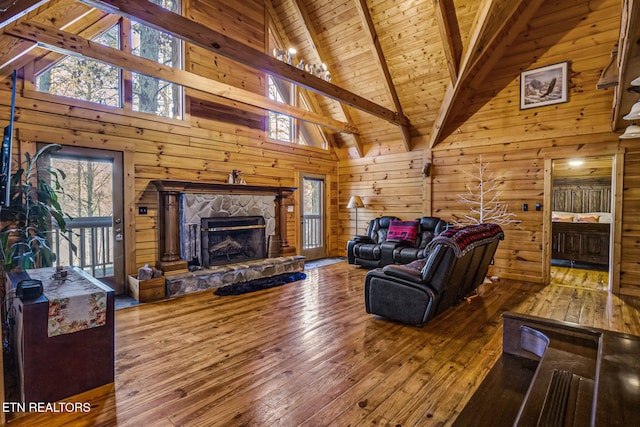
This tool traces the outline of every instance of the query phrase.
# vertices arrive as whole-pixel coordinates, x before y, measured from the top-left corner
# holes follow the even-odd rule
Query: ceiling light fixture
[[[625,132],[618,138],[625,139],[631,139],[640,138],[640,126],[633,124],[625,128]]]
[[[619,138],[624,139],[633,139],[640,138],[640,126],[635,124],[635,120],[640,119],[640,100],[638,100],[632,107],[630,112],[626,115],[621,118],[632,121],[632,124],[626,128],[624,132]],[[635,86],[640,84],[640,76],[630,83]]]

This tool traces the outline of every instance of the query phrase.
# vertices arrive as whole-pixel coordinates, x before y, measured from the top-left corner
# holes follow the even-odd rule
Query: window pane
[[[151,77],[137,73],[132,73],[133,83],[133,92],[132,107],[134,111],[144,112],[158,115],[158,116],[174,118],[182,118],[182,88],[178,85]]]
[[[133,83],[132,110],[154,114],[164,117],[177,118],[182,118],[183,91],[181,86],[138,73],[132,73]],[[132,22],[132,53],[134,54],[170,67],[182,69],[182,43],[179,39],[168,34],[137,22]],[[174,0],[152,0],[152,2],[166,9],[179,13],[179,2]]]
[[[121,107],[120,84],[120,72],[118,68],[104,63],[83,57],[69,56],[60,61],[55,65],[36,77],[36,90],[53,94],[115,107]],[[116,25],[103,34],[93,40],[108,47],[119,48],[119,27]]]
[[[276,140],[286,142],[292,142],[292,138],[293,132],[292,128],[293,126],[293,121],[291,117],[282,114],[271,112],[269,112],[269,137]]]
[[[74,158],[51,157],[51,168],[65,171],[64,190],[69,197],[61,197],[59,200],[63,210],[73,218],[84,217],[99,217],[112,215],[113,205],[112,199],[113,195],[112,170],[113,166],[112,162],[96,160],[85,160]]]
[[[269,138],[285,142],[293,142],[294,136],[293,120],[291,117],[275,112],[269,112],[268,130]],[[291,86],[289,83],[278,80],[268,75],[268,97],[272,100],[288,104],[291,98]]]

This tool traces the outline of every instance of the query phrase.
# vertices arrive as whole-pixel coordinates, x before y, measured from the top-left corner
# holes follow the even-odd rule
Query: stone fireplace
[[[287,211],[288,199],[297,188],[162,180],[153,182],[159,192],[159,260],[156,266],[162,270],[166,280],[166,295],[170,297],[232,284],[304,270],[304,257],[295,255],[296,249],[287,242]],[[268,247],[269,258],[265,258],[264,252],[258,259],[258,247],[266,249],[264,241],[268,236],[274,236],[276,244],[272,255],[272,244]],[[208,268],[190,270],[188,266],[200,265],[208,258],[209,264]],[[231,260],[237,256],[257,257],[251,260]],[[249,235],[250,230],[259,230],[259,236]],[[243,238],[239,236],[236,231],[247,233]],[[202,253],[203,245],[206,249],[206,257]],[[245,223],[249,216],[253,222]],[[237,249],[244,244],[246,249]]]
[[[160,193],[159,215],[160,233],[159,260],[157,266],[165,273],[186,271],[188,265],[203,265],[203,258],[211,258],[208,254],[204,257],[201,249],[204,236],[202,218],[228,218],[248,216],[253,217],[258,216],[264,219],[264,238],[275,237],[278,244],[276,256],[295,255],[295,248],[289,245],[286,236],[286,212],[287,198],[297,189],[288,187],[255,186],[197,182],[173,181],[152,181]],[[230,237],[223,245],[236,246]],[[215,266],[222,260],[218,253]],[[230,258],[232,251],[229,247],[228,254]]]

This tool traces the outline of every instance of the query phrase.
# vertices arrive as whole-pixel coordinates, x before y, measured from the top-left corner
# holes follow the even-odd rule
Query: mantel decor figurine
[[[246,181],[242,178],[240,170],[234,169],[229,175],[228,179],[228,183],[231,184],[235,184],[246,185]]]

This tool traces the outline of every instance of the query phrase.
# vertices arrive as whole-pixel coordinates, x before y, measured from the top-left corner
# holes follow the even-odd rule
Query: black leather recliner
[[[407,264],[416,260],[424,257],[424,250],[431,240],[445,230],[446,226],[446,222],[439,218],[430,216],[427,216],[417,219],[419,221],[417,238],[415,245],[411,245],[401,244],[393,250],[393,260],[395,264]]]
[[[502,229],[496,224],[480,224],[457,229],[447,230],[432,240],[425,250],[425,257],[406,265],[389,265],[369,271],[366,276],[364,286],[366,311],[398,322],[417,325],[422,325],[443,311],[462,300],[473,292],[483,282],[499,243],[504,237]]]
[[[382,245],[386,243],[389,226],[392,220],[399,220],[399,218],[392,216],[383,216],[369,221],[365,235],[356,236],[347,242],[347,253],[348,263],[359,265],[370,268],[382,266],[393,263],[393,249],[399,244],[389,242],[388,247],[383,256]]]
[[[366,235],[356,236],[347,242],[347,257],[350,264],[360,265],[369,268],[381,267],[391,264],[406,264],[423,257],[424,249],[429,242],[446,229],[446,222],[436,217],[427,216],[417,219],[417,234],[415,244],[404,241],[392,241],[388,239],[389,226],[393,220],[399,220],[399,218],[390,216],[384,216],[372,220],[367,227]]]

